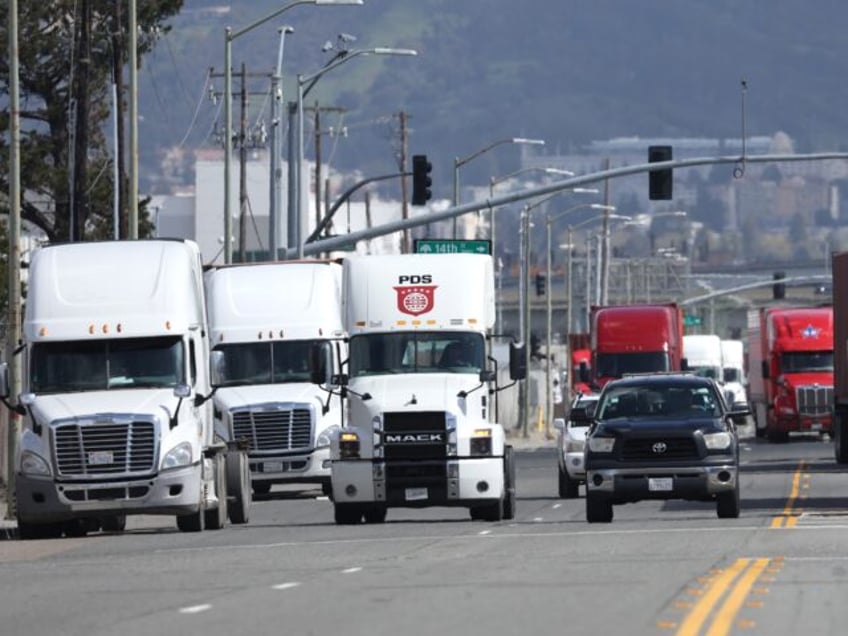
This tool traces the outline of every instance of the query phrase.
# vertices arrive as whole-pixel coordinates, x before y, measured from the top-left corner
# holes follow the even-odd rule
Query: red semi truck
[[[841,464],[848,463],[848,252],[840,252],[832,255],[832,281],[834,332],[834,409],[833,431],[836,461]]]
[[[757,435],[775,442],[787,441],[791,431],[831,433],[832,423],[834,371],[833,338],[834,315],[832,306],[794,308],[772,307],[751,310],[748,315],[749,398],[754,416]]]
[[[592,306],[591,311],[591,343],[592,357],[591,374],[593,384],[602,387],[609,381],[629,373],[680,371],[683,355],[683,312],[676,303],[661,304],[643,304],[608,306]]]

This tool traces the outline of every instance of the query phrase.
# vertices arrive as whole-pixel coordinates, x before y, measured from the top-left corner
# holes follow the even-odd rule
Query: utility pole
[[[73,195],[73,203],[71,207],[71,219],[69,231],[69,238],[72,243],[83,239],[83,230],[88,214],[88,152],[89,132],[88,128],[89,96],[88,88],[91,60],[90,42],[91,12],[90,0],[81,0],[81,16],[77,54],[77,71],[74,91],[76,108],[74,126],[75,130],[72,162],[74,167],[74,176],[72,185]]]
[[[113,64],[113,74],[117,98],[115,106],[116,112],[116,125],[115,155],[114,159],[117,169],[117,181],[113,186],[117,192],[119,224],[118,236],[124,238],[128,236],[128,222],[126,204],[127,192],[125,159],[124,155],[125,151],[124,93],[123,70],[125,57],[122,21],[122,2],[116,2],[112,38]]]
[[[314,107],[304,107],[305,111],[313,110],[314,121],[315,151],[315,179],[314,183],[315,195],[316,228],[321,222],[322,217],[321,196],[322,186],[321,167],[322,163],[321,150],[321,138],[324,133],[321,128],[321,112],[342,114],[346,112],[346,108],[328,106],[320,107],[316,100]]]
[[[401,179],[401,211],[402,219],[408,219],[408,200],[407,179],[405,174],[408,154],[408,133],[407,129],[408,115],[404,110],[398,113],[399,121],[400,146],[399,161],[399,172],[404,173]],[[408,229],[403,231],[402,248],[402,253],[410,253],[410,232]]]
[[[247,199],[246,184],[247,144],[247,101],[246,72],[245,63],[241,64],[241,93],[240,97],[241,105],[239,140],[239,160],[240,164],[239,181],[239,262],[245,262],[246,236]]]
[[[606,206],[603,217],[602,234],[602,239],[600,249],[601,264],[599,273],[601,282],[600,284],[599,305],[604,306],[608,304],[609,273],[610,267],[610,221],[609,217],[611,208],[610,203],[610,181],[608,178],[604,180],[604,205]],[[610,159],[606,157],[604,165],[604,170],[610,170]]]

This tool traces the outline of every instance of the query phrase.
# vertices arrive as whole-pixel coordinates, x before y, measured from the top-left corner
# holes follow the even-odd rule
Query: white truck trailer
[[[722,359],[721,340],[719,336],[714,334],[693,334],[683,336],[683,356],[686,360],[687,370],[701,376],[713,378],[720,383],[722,379]]]
[[[337,378],[346,352],[341,312],[341,265],[336,262],[316,260],[249,264],[217,267],[204,273],[213,350],[226,352],[227,379],[214,395],[216,430],[226,440],[246,440],[254,494],[268,494],[273,484],[318,484],[325,494],[330,494],[329,436],[341,425],[341,401],[310,382],[309,357],[313,346],[320,345],[330,360],[329,368]]]
[[[10,402],[7,362],[0,366],[2,401],[24,418],[15,467],[15,502],[19,536],[26,539],[84,534],[93,529],[122,531],[128,514],[175,515],[180,531],[222,528],[228,515],[235,524],[247,522],[250,501],[249,476],[245,452],[213,438],[211,375],[217,378],[221,355],[210,361],[199,248],[193,242],[179,240],[89,242],[41,247],[32,253],[23,328],[22,393],[14,406]]]
[[[496,521],[514,517],[515,489],[512,449],[506,442],[503,427],[497,422],[496,371],[490,352],[495,313],[492,257],[487,255],[467,254],[436,255],[409,254],[386,256],[353,256],[344,260],[343,293],[345,327],[349,335],[348,373],[342,378],[348,416],[331,446],[333,498],[336,524],[383,523],[389,507],[461,506],[469,509],[472,518]],[[523,378],[522,349],[512,346],[510,362],[512,380]],[[311,358],[316,381],[325,376],[317,356]]]

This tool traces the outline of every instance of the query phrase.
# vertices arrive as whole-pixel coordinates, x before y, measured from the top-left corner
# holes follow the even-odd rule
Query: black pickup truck
[[[613,521],[613,505],[651,499],[678,499],[716,502],[718,518],[734,518],[740,515],[739,454],[736,427],[751,411],[747,404],[726,404],[720,388],[714,380],[682,373],[672,374],[663,373],[631,376],[612,381],[605,386],[597,403],[591,411],[574,409],[571,414],[572,421],[584,418],[591,423],[585,447],[586,489],[586,518],[589,523]]]

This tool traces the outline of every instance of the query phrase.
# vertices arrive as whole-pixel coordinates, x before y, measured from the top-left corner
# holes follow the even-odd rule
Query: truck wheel
[[[62,524],[57,523],[45,524],[35,524],[21,521],[19,518],[17,521],[17,537],[21,540],[35,540],[55,538],[60,538],[62,534]]]
[[[86,519],[72,519],[63,523],[62,525],[62,530],[65,536],[69,538],[77,538],[86,537],[89,527]]]
[[[342,504],[334,503],[334,511],[335,523],[338,525],[354,525],[359,524],[363,516],[363,509],[357,504]]]
[[[179,515],[176,519],[178,529],[182,532],[200,532],[204,530],[205,512],[201,503],[201,507],[197,512],[185,515]]]
[[[376,504],[372,507],[364,509],[364,517],[365,523],[371,524],[380,523],[384,523],[387,515],[387,509],[386,505]]]
[[[259,495],[267,495],[271,492],[272,484],[265,482],[254,482],[252,486],[254,494]]]
[[[100,525],[103,532],[119,533],[124,531],[126,527],[126,514],[119,514],[117,515],[109,515],[100,518]]]
[[[515,475],[514,452],[512,446],[506,446],[504,456],[504,485],[505,491],[503,505],[503,519],[510,520],[515,517],[516,499]]]
[[[472,520],[482,520],[492,522],[499,522],[504,518],[505,497],[491,504],[473,507],[470,510]]]
[[[560,468],[558,470],[558,475],[559,497],[564,499],[577,498],[579,495],[579,482],[573,479],[568,475],[567,471]]]
[[[611,501],[604,497],[596,495],[592,493],[587,493],[585,501],[586,509],[586,521],[589,523],[610,523],[613,518],[613,506]]]
[[[785,431],[779,431],[772,429],[767,429],[767,438],[770,443],[787,443],[789,440],[789,433]]]
[[[841,415],[837,413],[833,428],[834,438],[833,436],[834,443],[835,459],[837,463],[843,464],[848,463],[848,433],[844,429],[844,423]]]
[[[205,512],[205,525],[207,529],[213,530],[217,530],[221,529],[225,526],[227,518],[227,485],[225,461],[225,455],[219,454],[214,458],[215,468],[215,491],[218,501],[218,505],[213,509],[207,509]]]
[[[322,494],[332,500],[333,496],[332,485],[331,481],[324,481],[321,485]]]
[[[717,494],[716,504],[717,514],[718,518],[738,518],[741,511],[741,503],[738,485],[732,492],[725,492]]]
[[[227,506],[229,520],[234,524],[246,524],[249,519],[249,512],[252,500],[249,465],[244,452],[236,450],[228,452],[225,459]]]

